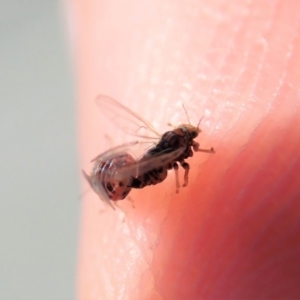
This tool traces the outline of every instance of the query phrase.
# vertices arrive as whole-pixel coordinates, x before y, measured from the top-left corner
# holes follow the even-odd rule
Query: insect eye
[[[191,134],[191,136],[193,139],[197,137],[198,135],[198,134],[196,131],[192,131]]]

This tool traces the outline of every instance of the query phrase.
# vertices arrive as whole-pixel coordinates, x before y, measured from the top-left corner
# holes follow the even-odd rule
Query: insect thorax
[[[166,164],[164,164],[136,177],[135,177],[129,187],[138,188],[142,188],[148,185],[154,185],[159,183],[163,181],[167,176],[168,170],[173,168],[174,164],[178,161],[181,161],[193,155],[192,149],[191,148],[193,144],[193,139],[190,135],[188,131],[183,128],[177,128],[176,130],[165,132],[162,136],[159,142],[155,146],[148,150],[141,160],[146,159],[152,156],[154,160],[156,155],[159,160],[160,155],[164,155],[170,153],[170,155],[176,151],[181,148],[185,149],[178,157],[174,157],[174,159]]]
[[[171,152],[176,150],[180,148],[184,148],[185,149],[181,155],[177,158],[176,157],[175,161],[179,161],[182,159],[188,158],[188,157],[192,156],[191,152],[191,148],[193,144],[193,138],[188,130],[184,127],[179,127],[172,131],[169,131],[164,134],[163,135],[160,141],[156,146],[156,150],[158,154],[160,152],[157,150],[163,151],[167,151]]]

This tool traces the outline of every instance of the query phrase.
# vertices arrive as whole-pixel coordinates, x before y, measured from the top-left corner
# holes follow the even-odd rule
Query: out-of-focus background
[[[1,150],[0,161],[0,287],[0,299],[44,299],[74,299],[76,262],[78,214],[80,202],[79,181],[75,132],[76,126],[74,81],[62,6],[60,1],[36,0],[0,0],[0,126],[1,130],[0,141]]]

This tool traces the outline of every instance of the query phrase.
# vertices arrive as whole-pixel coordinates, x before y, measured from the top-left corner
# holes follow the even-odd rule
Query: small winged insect
[[[127,181],[127,188],[133,188],[140,189],[146,186],[161,183],[167,176],[168,170],[174,169],[176,181],[176,192],[178,192],[180,186],[178,172],[178,163],[182,166],[185,171],[184,176],[184,181],[183,186],[187,186],[190,165],[184,160],[193,156],[193,151],[198,152],[215,153],[214,149],[200,149],[200,144],[194,141],[201,131],[199,127],[201,119],[196,127],[191,125],[186,111],[183,105],[189,124],[181,124],[172,130],[168,131],[161,135],[149,122],[111,97],[103,95],[98,95],[96,101],[101,110],[112,120],[116,120],[115,124],[132,135],[145,139],[153,141],[154,146],[148,150],[144,155],[133,164],[136,171],[135,176],[132,177],[132,181]],[[141,133],[141,130],[146,130],[146,133]],[[131,176],[130,172],[126,173]],[[150,135],[147,134],[149,131]]]
[[[99,155],[93,159],[94,165],[91,175],[87,175],[83,170],[83,174],[96,194],[98,194],[101,199],[114,209],[114,207],[110,200],[115,201],[124,199],[130,192],[132,188],[131,186],[134,179],[138,174],[138,172],[145,173],[149,173],[153,168],[156,169],[163,165],[169,164],[179,153],[182,149],[178,149],[174,152],[151,156],[141,162],[135,159],[127,152],[130,148],[139,143],[140,142],[135,142],[127,143],[109,150]]]

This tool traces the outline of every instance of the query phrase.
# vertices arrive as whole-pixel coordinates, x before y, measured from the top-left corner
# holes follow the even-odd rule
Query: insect
[[[179,153],[182,149],[178,149],[171,153],[167,153],[157,156],[159,155],[150,156],[141,162],[133,158],[131,154],[127,153],[130,148],[139,143],[138,141],[117,146],[99,155],[93,159],[94,165],[91,175],[88,175],[82,170],[84,176],[96,194],[106,203],[114,209],[115,209],[110,200],[115,201],[124,199],[130,192],[132,188],[131,186],[134,179],[138,174],[138,172],[145,174],[149,173],[154,168],[158,168],[162,165],[170,163]]]
[[[193,156],[193,152],[215,153],[215,149],[200,149],[200,144],[193,140],[198,136],[201,131],[199,127],[201,119],[196,127],[190,124],[187,112],[183,106],[185,112],[188,120],[188,124],[181,124],[172,130],[168,131],[161,135],[149,122],[111,97],[99,95],[96,100],[98,107],[112,119],[121,122],[115,124],[130,134],[153,141],[154,146],[147,151],[139,160],[135,162],[137,169],[136,175],[132,178],[132,182],[127,185],[127,187],[140,189],[146,186],[158,184],[167,178],[168,170],[174,169],[175,173],[176,192],[178,193],[180,185],[178,171],[179,168],[178,163],[182,166],[185,171],[184,176],[184,181],[183,186],[187,186],[190,167],[185,159]],[[148,131],[150,136],[144,133],[140,133],[141,128]]]

